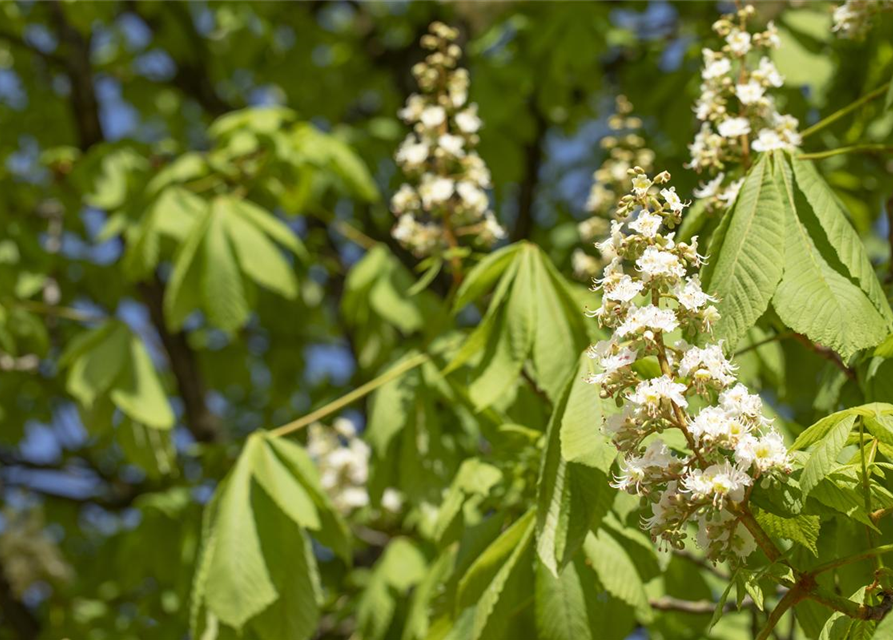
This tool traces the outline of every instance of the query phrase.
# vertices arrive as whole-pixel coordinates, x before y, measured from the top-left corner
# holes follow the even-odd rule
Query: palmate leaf
[[[161,258],[161,242],[164,237],[180,243],[187,237],[193,225],[204,215],[207,205],[205,200],[180,186],[172,186],[162,191],[150,205],[137,226],[128,235],[128,240],[123,262],[124,271],[131,279],[138,280],[146,279],[157,266]]]
[[[212,325],[226,332],[232,332],[244,325],[250,314],[247,285],[249,281],[290,299],[297,295],[297,282],[293,267],[284,259],[276,245],[281,244],[300,257],[304,256],[304,249],[297,237],[270,213],[249,202],[230,196],[218,196],[197,220],[175,256],[173,273],[165,293],[165,317],[172,330],[179,330],[191,312],[202,309]]]
[[[775,157],[775,174],[783,197],[785,213],[784,272],[771,302],[786,325],[848,358],[858,350],[876,345],[888,335],[890,326],[890,308],[879,299],[878,291],[860,243],[854,238],[852,229],[844,231],[848,221],[839,219],[844,214],[816,182],[822,180],[809,170],[798,169],[798,182],[790,162],[801,163],[778,153]],[[809,189],[812,204],[802,190]],[[821,209],[814,209],[812,203]]]
[[[556,576],[578,551],[591,527],[603,517],[610,507],[615,492],[609,487],[607,473],[610,463],[603,469],[565,460],[562,454],[561,431],[562,423],[576,380],[568,381],[564,395],[555,407],[547,432],[547,440],[539,476],[536,513],[537,553],[544,566]],[[590,427],[597,432],[599,425],[593,422]]]
[[[174,425],[174,414],[148,353],[139,337],[120,321],[113,320],[75,340],[60,360],[60,367],[68,369],[66,389],[89,411],[109,401],[134,422],[156,429],[168,430]],[[111,427],[111,414],[105,411],[92,415],[106,418],[102,424],[87,424],[90,428],[101,429]]]
[[[764,154],[753,167],[745,179],[733,208],[727,212],[711,241],[709,249],[709,261],[703,271],[704,289],[720,298],[717,306],[721,316],[714,331],[716,336],[725,340],[729,347],[733,346],[756,322],[765,311],[782,276],[785,223],[785,211],[773,176],[771,156]]]
[[[219,487],[208,509],[202,554],[193,588],[193,632],[196,637],[227,637],[232,633],[259,640],[275,640],[279,638],[310,638],[314,632],[319,614],[320,589],[314,554],[308,536],[312,535],[349,559],[345,526],[322,491],[312,462],[299,446],[258,432],[249,437],[235,466]]]
[[[529,243],[520,243],[520,248],[501,254],[498,259],[480,264],[470,287],[462,293],[463,303],[473,301],[500,274],[499,280],[483,320],[447,367],[444,373],[450,373],[477,357],[477,365],[471,375],[470,395],[478,410],[488,408],[508,391],[526,365],[536,385],[543,390],[553,402],[557,401],[576,365],[577,357],[589,341],[581,312],[566,283],[539,248]]]

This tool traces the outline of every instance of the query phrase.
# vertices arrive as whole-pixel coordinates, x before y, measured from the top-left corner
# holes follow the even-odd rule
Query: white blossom
[[[746,83],[736,85],[735,92],[737,97],[744,105],[748,105],[756,103],[764,96],[765,89],[759,82],[752,80]]]
[[[665,251],[650,245],[636,262],[636,266],[648,281],[657,277],[678,278],[684,277],[685,269],[677,256],[669,251]]]
[[[616,330],[617,335],[623,337],[641,333],[647,330],[665,332],[671,332],[678,328],[678,321],[674,312],[669,309],[662,309],[653,305],[649,305],[640,308],[632,307],[622,324]]]
[[[739,502],[743,499],[746,488],[752,484],[752,478],[739,468],[727,461],[723,463],[712,465],[703,470],[699,469],[692,470],[682,481],[684,492],[690,493],[693,499],[709,499],[715,507],[722,508],[727,501]]]
[[[426,128],[433,129],[438,127],[444,123],[446,119],[446,112],[443,107],[436,105],[431,105],[424,108],[420,115],[419,120]]]
[[[725,38],[731,52],[735,55],[740,57],[748,53],[751,48],[751,34],[745,31],[735,29]]]
[[[685,385],[676,382],[664,375],[659,377],[646,380],[639,383],[633,393],[628,396],[628,400],[652,415],[658,413],[664,401],[669,401],[680,407],[685,407],[689,404],[684,396],[686,389]]]
[[[750,133],[750,123],[747,118],[739,117],[733,117],[724,120],[717,125],[718,134],[725,138],[736,138]]]

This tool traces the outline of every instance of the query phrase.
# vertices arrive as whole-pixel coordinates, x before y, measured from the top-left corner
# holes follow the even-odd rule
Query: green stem
[[[873,100],[884,95],[887,91],[890,83],[889,82],[858,99],[849,105],[840,109],[812,126],[801,132],[802,139],[805,138],[837,121],[844,116]]]
[[[873,153],[877,152],[884,153],[893,153],[893,146],[889,145],[867,143],[842,147],[821,152],[809,153],[804,153],[795,157],[799,160],[816,160],[849,153]]]
[[[870,480],[868,474],[868,466],[866,461],[864,433],[864,421],[861,417],[859,420],[860,456],[861,460],[862,484],[866,513],[871,514],[873,510],[872,509]],[[865,528],[869,548],[874,548],[876,545],[872,527],[866,524]],[[879,555],[875,557],[878,568],[883,568],[883,558]]]
[[[886,544],[852,555],[843,557],[819,566],[810,571],[811,575],[815,575],[849,564],[884,554],[893,552],[893,544]]]
[[[394,366],[376,378],[315,411],[294,421],[287,423],[268,432],[271,436],[280,437],[305,427],[327,416],[359,399],[390,381],[395,379],[430,360],[430,356],[426,354],[419,354]]]
[[[99,315],[81,311],[72,308],[46,304],[46,303],[30,300],[14,300],[9,302],[8,305],[24,309],[33,313],[62,318],[78,322],[91,323],[99,323],[109,319],[105,316]]]

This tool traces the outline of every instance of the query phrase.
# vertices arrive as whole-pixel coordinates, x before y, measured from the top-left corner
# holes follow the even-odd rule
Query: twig
[[[835,112],[829,116],[801,132],[801,138],[805,138],[837,121],[844,116],[873,100],[886,94],[890,84],[889,82]]]
[[[794,333],[793,337],[806,347],[822,357],[830,361],[842,371],[846,376],[852,380],[856,380],[856,375],[855,371],[848,367],[834,351],[828,348],[813,342],[807,337],[801,334]]]
[[[649,600],[651,608],[662,611],[675,611],[694,614],[709,614],[715,611],[718,604],[707,600],[695,601],[684,600],[670,596],[664,596],[662,597]],[[750,596],[746,596],[742,601],[741,608],[748,608],[753,607],[755,603]],[[738,608],[734,602],[727,602],[723,608],[723,612],[729,612]]]
[[[884,554],[893,552],[893,544],[886,544],[854,554],[840,558],[818,566],[810,571],[813,576],[842,566]]]
[[[796,160],[810,160],[821,159],[843,154],[854,153],[893,153],[893,146],[881,144],[867,143],[847,146],[820,152],[806,153],[797,155]]]
[[[422,353],[394,366],[376,378],[315,411],[298,419],[271,430],[270,435],[276,437],[280,437],[305,427],[350,404],[390,381],[395,379],[430,360],[430,355]]]
[[[80,311],[76,309],[51,305],[41,302],[30,300],[14,300],[9,305],[24,309],[33,313],[72,320],[77,322],[92,323],[97,323],[102,322],[108,319],[106,316]]]
[[[782,332],[771,337],[752,344],[734,353],[736,357],[770,343],[788,338],[793,335],[793,332]]]

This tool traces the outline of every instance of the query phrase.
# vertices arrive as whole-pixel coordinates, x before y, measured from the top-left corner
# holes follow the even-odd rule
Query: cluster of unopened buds
[[[307,451],[316,464],[320,474],[320,483],[331,499],[335,508],[345,515],[355,510],[368,506],[370,501],[366,486],[368,479],[370,450],[367,444],[358,436],[356,427],[352,421],[346,418],[341,417],[334,420],[331,429],[319,423],[312,423],[308,428]],[[402,508],[402,496],[396,490],[389,488],[382,495],[382,505],[387,511],[396,512]]]
[[[702,49],[703,60],[701,94],[695,105],[695,113],[702,126],[689,148],[692,158],[688,167],[700,172],[705,171],[714,176],[694,192],[696,197],[704,199],[709,210],[721,210],[733,204],[744,178],[733,179],[727,165],[747,165],[751,151],[762,152],[778,149],[792,150],[801,144],[797,118],[780,113],[770,92],[783,86],[784,80],[767,54],[781,45],[776,26],[770,21],[765,30],[752,33],[748,30],[748,22],[755,12],[753,6],[747,5],[735,13],[722,16],[712,27],[725,43],[720,50]]]
[[[665,186],[671,177],[666,171],[651,179],[638,167],[630,170],[632,191],[619,201],[609,237],[598,245],[603,255],[612,257],[594,287],[602,292],[602,306],[588,313],[613,334],[589,349],[600,370],[588,380],[599,386],[602,397],[614,397],[623,409],[605,419],[604,429],[621,455],[621,471],[613,485],[647,500],[652,514],[643,524],[655,541],[681,549],[689,521],[696,521],[699,527],[698,541],[713,561],[746,558],[755,548],[755,540],[736,515],[758,480],[777,481],[792,470],[783,439],[763,415],[761,399],[736,380],[736,367],[724,355],[722,341],[698,347],[685,341],[708,332],[719,317],[713,298],[702,290],[698,273],[706,258],[697,253],[697,237],[689,243],[676,242],[670,230],[680,223],[686,204],[671,187]],[[646,359],[660,366],[660,375],[648,378],[642,376]],[[674,430],[684,435],[685,447],[673,447],[684,440],[661,437]]]
[[[608,118],[607,124],[611,132],[600,140],[600,145],[607,153],[607,157],[593,175],[593,184],[586,205],[586,210],[592,216],[577,225],[581,237],[585,242],[603,236],[608,232],[612,212],[621,196],[631,189],[630,169],[637,166],[651,172],[655,154],[647,145],[641,133],[643,124],[640,118],[632,115],[634,105],[622,94],[615,100],[615,113]],[[579,278],[592,278],[605,265],[603,260],[577,248],[572,257],[574,272]]]
[[[468,103],[469,76],[467,70],[457,67],[462,49],[455,43],[458,31],[436,21],[421,41],[422,47],[431,52],[412,69],[421,91],[411,96],[398,116],[413,129],[396,152],[396,161],[407,179],[391,199],[391,209],[399,220],[391,233],[402,244],[418,256],[434,254],[456,246],[460,238],[465,237],[472,241],[488,246],[506,235],[491,210],[487,190],[490,186],[490,171],[475,150],[482,124],[477,112],[477,105]]]
[[[838,34],[841,38],[852,39],[862,38],[870,30],[873,17],[880,12],[893,11],[893,0],[847,0],[844,4],[837,6],[833,14],[833,23],[832,30]]]

